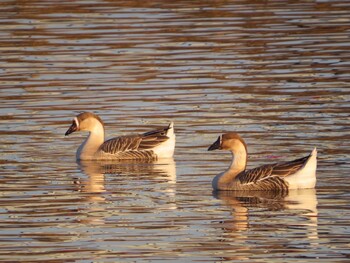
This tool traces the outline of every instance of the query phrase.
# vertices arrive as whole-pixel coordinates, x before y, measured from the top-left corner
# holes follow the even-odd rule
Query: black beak
[[[216,150],[217,149],[221,149],[221,140],[220,135],[217,140],[208,148],[208,151]]]
[[[77,131],[77,127],[75,121],[73,121],[73,122],[69,129],[66,131],[65,136],[66,136],[76,131]]]

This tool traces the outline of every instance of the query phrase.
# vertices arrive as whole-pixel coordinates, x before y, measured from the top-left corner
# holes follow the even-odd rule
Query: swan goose
[[[171,123],[166,127],[151,131],[141,134],[116,137],[105,141],[105,137],[104,124],[100,117],[95,114],[88,112],[83,112],[75,117],[71,125],[65,134],[66,136],[77,131],[88,131],[89,134],[85,141],[81,144],[77,151],[76,156],[77,160],[124,160],[128,159],[139,160],[155,160],[161,158],[170,158],[173,156],[175,145],[175,137],[173,123]]]
[[[225,171],[219,174],[213,179],[212,184],[214,190],[259,190],[282,191],[287,191],[291,189],[295,189],[314,188],[316,183],[317,152],[316,147],[308,156],[290,161],[264,165],[250,170],[246,170],[247,158],[247,146],[243,139],[236,133],[231,132],[221,135],[208,149],[208,151],[219,149],[220,150],[229,150],[232,154],[232,161],[230,167]]]

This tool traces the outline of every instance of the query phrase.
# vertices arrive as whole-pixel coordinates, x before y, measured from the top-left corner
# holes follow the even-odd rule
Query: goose
[[[317,152],[316,147],[308,156],[290,161],[264,165],[250,170],[246,170],[247,160],[247,145],[238,133],[230,132],[221,135],[207,150],[210,151],[218,149],[221,150],[229,150],[232,154],[232,161],[230,167],[225,171],[215,176],[212,182],[212,186],[215,191],[220,190],[242,191],[247,190],[259,190],[282,191],[287,191],[293,189],[297,189],[314,188],[316,183]]]
[[[71,125],[65,134],[66,136],[77,131],[88,131],[89,134],[85,141],[81,144],[77,151],[76,156],[76,160],[125,160],[129,159],[138,160],[156,160],[160,158],[169,158],[173,157],[175,145],[175,141],[174,126],[172,122],[167,126],[141,134],[116,137],[105,141],[105,135],[104,124],[100,117],[93,113],[87,112],[83,112],[75,117]]]

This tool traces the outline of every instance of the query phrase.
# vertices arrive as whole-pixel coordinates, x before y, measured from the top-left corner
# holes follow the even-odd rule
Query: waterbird
[[[87,131],[89,134],[85,141],[81,144],[77,150],[76,155],[76,160],[126,160],[130,159],[137,160],[156,160],[160,158],[170,158],[174,155],[175,141],[174,125],[172,121],[168,126],[146,132],[142,134],[135,134],[116,137],[105,141],[105,131],[103,122],[100,117],[93,113],[89,112],[83,112],[76,116],[73,120],[71,125],[65,134],[66,136],[77,131]]]
[[[308,156],[290,161],[264,165],[259,167],[248,170],[246,169],[247,163],[247,145],[238,133],[230,132],[221,135],[207,150],[210,151],[218,149],[221,150],[229,150],[232,154],[232,160],[231,164],[227,170],[215,176],[212,182],[213,191],[222,190],[231,190],[235,191],[244,190],[259,190],[282,191],[287,191],[291,189],[299,189],[314,188],[316,183],[317,153],[316,147]]]

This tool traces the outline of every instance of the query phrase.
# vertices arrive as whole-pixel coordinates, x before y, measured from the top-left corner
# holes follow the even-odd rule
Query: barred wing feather
[[[122,137],[118,137],[108,140],[101,145],[100,150],[106,153],[113,154],[115,154],[119,152],[129,151],[133,151],[138,150],[140,144],[142,140],[142,138],[138,136],[120,136]]]
[[[251,190],[259,188],[263,190],[274,190],[272,189],[288,190],[288,186],[286,181],[283,178],[295,173],[302,168],[307,161],[310,156],[305,157],[288,162],[266,165],[243,172],[238,175],[237,178],[240,182],[243,188],[251,189]]]
[[[101,145],[100,150],[106,153],[113,154],[117,154],[123,152],[134,151],[138,152],[142,151],[151,151],[155,147],[169,139],[166,135],[167,131],[169,127],[163,128],[156,130],[150,131],[143,134],[138,135],[122,136],[110,139],[105,142]],[[136,152],[135,155],[139,155]]]
[[[142,139],[139,146],[139,150],[144,150],[151,149],[168,140],[170,138],[166,135],[170,126],[167,127],[156,130],[155,130],[142,134]]]

